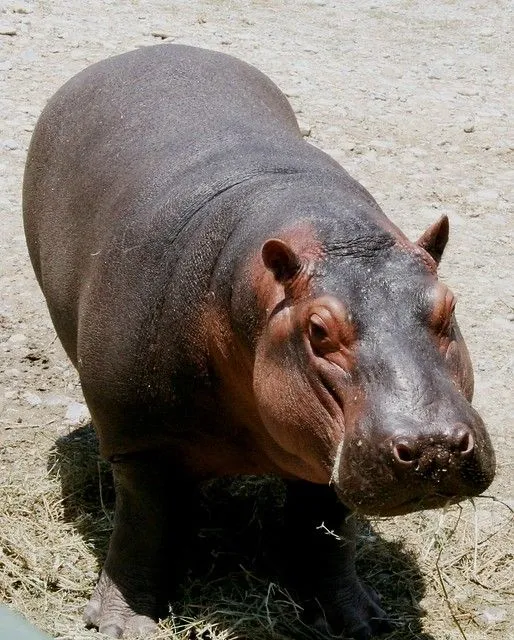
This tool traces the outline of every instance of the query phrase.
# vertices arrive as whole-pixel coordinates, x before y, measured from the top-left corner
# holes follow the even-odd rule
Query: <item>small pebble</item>
[[[43,402],[44,406],[51,407],[62,406],[66,406],[75,401],[71,397],[55,394],[50,394],[45,396]]]
[[[456,92],[460,95],[469,97],[478,95],[479,93],[478,89],[474,88],[463,88],[459,90]]]
[[[488,625],[496,624],[503,621],[507,618],[507,614],[506,610],[501,608],[492,607],[489,609],[483,610],[480,614],[480,618],[482,622]]]
[[[510,322],[514,322],[514,313],[511,313],[507,314],[507,320]]]
[[[472,133],[475,129],[475,125],[473,122],[469,122],[464,125],[463,129],[465,133]]]
[[[12,7],[12,11],[15,13],[26,15],[30,13],[32,13],[33,9],[28,5],[19,3],[21,4],[17,4]]]
[[[153,30],[155,31],[151,31],[151,36],[156,37],[154,38],[166,39],[172,36],[171,35],[170,33],[164,30]]]
[[[377,149],[390,150],[394,148],[394,144],[392,141],[388,140],[372,140],[369,145],[371,149]]]
[[[87,408],[85,404],[80,403],[76,402],[72,402],[68,407],[65,414],[65,418],[69,423],[73,425],[77,425],[89,418],[89,413]]]
[[[24,401],[25,400],[31,407],[39,406],[42,402],[41,398],[36,394],[29,392],[27,392],[23,394]]]
[[[14,140],[11,139],[1,140],[0,145],[1,147],[8,150],[15,150],[19,148],[19,147],[18,143]]]
[[[308,137],[310,136],[312,131],[311,127],[305,126],[300,126],[300,131],[302,136],[304,137]]]
[[[0,35],[9,36],[16,36],[17,34],[17,30],[13,27],[6,25],[0,25]]]
[[[19,344],[24,342],[27,340],[27,336],[23,334],[17,333],[19,334],[13,334],[9,337],[8,342],[13,343]]]

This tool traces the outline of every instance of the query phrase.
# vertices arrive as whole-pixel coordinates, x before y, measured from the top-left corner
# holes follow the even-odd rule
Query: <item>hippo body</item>
[[[303,140],[289,102],[272,82],[254,68],[227,55],[185,46],[161,45],[124,54],[93,65],[69,81],[50,101],[37,124],[29,151],[24,184],[24,220],[30,256],[58,335],[78,372],[103,455],[112,463],[116,489],[116,516],[108,554],[98,585],[85,612],[85,620],[113,638],[154,631],[165,587],[175,579],[188,532],[182,527],[194,505],[198,482],[221,475],[278,473],[288,485],[285,512],[287,539],[286,578],[312,613],[312,623],[325,632],[365,639],[388,628],[374,592],[363,585],[355,574],[352,511],[389,516],[451,503],[484,491],[494,475],[494,455],[482,421],[470,405],[473,383],[470,361],[453,314],[454,295],[438,280],[436,270],[449,234],[445,216],[412,244],[385,216],[371,196],[331,158]],[[317,529],[321,522],[339,531],[343,543]]]

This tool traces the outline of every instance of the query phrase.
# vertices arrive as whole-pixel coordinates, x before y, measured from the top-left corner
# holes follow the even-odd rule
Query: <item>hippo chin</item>
[[[241,474],[277,474],[286,481],[284,580],[302,602],[318,631],[365,640],[390,628],[374,591],[362,585],[355,571],[355,531],[351,511],[388,516],[448,504],[484,491],[494,476],[494,454],[481,419],[471,407],[473,380],[469,357],[455,319],[453,294],[437,278],[437,267],[448,239],[448,220],[444,216],[412,243],[387,219],[371,196],[331,158],[303,140],[289,102],[272,82],[254,68],[227,55],[184,46],[166,45],[142,49],[95,64],[69,81],[48,103],[35,129],[28,156],[24,185],[24,220],[30,256],[59,338],[78,372],[104,457],[112,462],[116,491],[115,523],[104,568],[85,613],[86,622],[113,637],[152,634],[165,607],[169,584],[180,581],[180,562],[192,534],[184,523],[193,522],[198,483],[211,477]],[[343,543],[318,530],[321,522],[340,533]]]

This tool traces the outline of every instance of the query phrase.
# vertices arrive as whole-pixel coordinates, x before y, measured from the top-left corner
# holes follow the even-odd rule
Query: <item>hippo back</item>
[[[76,344],[79,300],[90,280],[85,274],[98,270],[98,262],[108,260],[115,270],[112,250],[130,254],[142,243],[151,247],[151,264],[137,264],[137,277],[147,267],[149,277],[164,277],[162,251],[169,255],[172,244],[177,255],[190,240],[188,229],[193,218],[213,197],[247,179],[277,168],[272,149],[280,150],[300,139],[299,129],[289,104],[277,87],[258,70],[229,56],[191,47],[162,45],[114,57],[91,66],[70,80],[50,101],[37,124],[29,151],[24,184],[24,219],[30,255],[58,331],[70,358],[77,363]],[[123,260],[122,269],[130,268],[130,260]]]

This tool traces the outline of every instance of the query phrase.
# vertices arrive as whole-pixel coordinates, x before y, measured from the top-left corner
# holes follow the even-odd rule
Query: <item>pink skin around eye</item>
[[[353,327],[349,324],[346,313],[338,307],[334,310],[322,306],[309,316],[308,335],[314,354],[346,370],[352,366],[351,345],[354,339]]]

